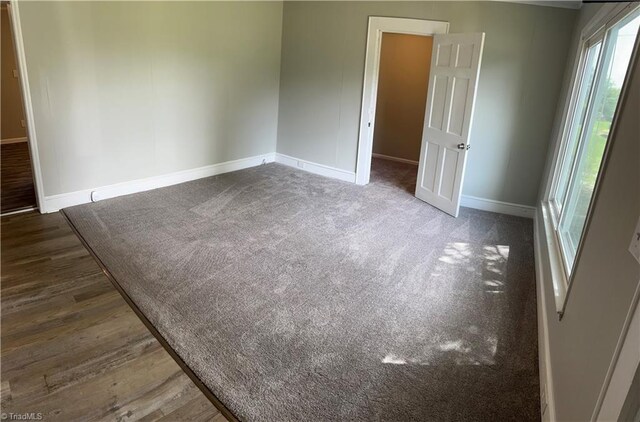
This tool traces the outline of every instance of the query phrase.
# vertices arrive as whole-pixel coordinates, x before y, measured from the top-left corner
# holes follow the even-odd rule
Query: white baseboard
[[[466,195],[462,195],[461,202],[461,206],[482,210],[511,215],[534,219],[536,211],[535,207],[499,201]]]
[[[55,212],[63,208],[81,204],[149,190],[181,183],[229,172],[240,170],[275,161],[275,153],[265,154],[211,165],[172,173],[164,175],[135,180],[101,187],[45,197],[44,205],[41,209],[43,213]]]
[[[355,183],[355,172],[352,172],[304,160],[278,153],[275,153],[275,162],[300,169],[316,174],[349,182]]]
[[[25,137],[19,137],[17,138],[13,138],[1,139],[0,141],[0,145],[10,144],[27,142],[29,138]]]
[[[550,358],[549,329],[545,290],[545,282],[543,269],[542,258],[544,253],[541,248],[540,229],[539,224],[542,224],[542,215],[536,212],[534,219],[534,259],[536,267],[536,288],[537,298],[539,365],[540,391],[541,402],[542,406],[546,401],[546,408],[541,408],[541,420],[547,422],[556,422],[555,399],[553,385],[553,379],[552,368]]]
[[[265,163],[274,162],[297,168],[316,174],[349,182],[355,183],[355,173],[278,153],[269,153],[260,155],[177,172],[100,187],[45,197],[41,212],[46,213],[55,212],[63,208],[67,207],[168,186],[228,172],[240,170]],[[535,208],[527,206],[462,195],[461,206],[525,217],[534,218]]]
[[[417,161],[401,158],[385,155],[376,153],[372,153],[372,157],[390,161],[394,161],[409,164],[416,165],[420,164]]]
[[[492,200],[471,196],[463,195],[461,199],[461,205],[466,207],[505,214],[524,217],[533,219],[535,215],[535,207]],[[312,173],[345,181],[355,183],[356,179],[356,173],[300,159],[276,152],[275,161],[278,163],[308,171]],[[381,156],[374,154],[374,155],[387,160],[386,156]],[[392,157],[388,159],[399,160],[405,160]]]

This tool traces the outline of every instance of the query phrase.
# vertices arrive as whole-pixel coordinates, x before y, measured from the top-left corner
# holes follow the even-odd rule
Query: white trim
[[[541,220],[541,215],[540,210],[536,210],[536,214],[534,220],[534,258],[536,266],[536,279],[538,330],[538,345],[540,388],[540,397],[546,401],[546,409],[543,407],[541,413],[542,420],[551,421],[556,421],[555,399],[553,384],[553,376],[551,362],[551,355],[549,343],[549,329],[546,299],[544,273],[542,262],[543,252],[539,233]],[[540,404],[544,406],[544,402]]]
[[[20,86],[22,91],[24,109],[27,125],[27,136],[30,147],[31,163],[37,204],[41,211],[46,210],[43,184],[43,180],[38,150],[37,136],[35,126],[34,114],[30,91],[24,44],[22,33],[19,8],[19,1],[15,0],[11,0],[8,8],[10,12],[10,21],[18,66]]]
[[[534,218],[535,214],[535,208],[530,206],[510,203],[471,196],[463,195],[461,205],[466,207],[505,214],[529,218]],[[300,169],[316,174],[349,182],[356,183],[356,173],[308,161],[285,155],[280,153],[276,153],[275,162]]]
[[[606,421],[619,420],[621,410],[632,384],[634,376],[640,362],[640,286],[639,282],[617,343],[616,348],[609,367],[591,418],[592,421]]]
[[[402,158],[385,155],[376,153],[372,153],[372,157],[381,159],[389,161],[393,161],[398,162],[414,165],[419,165],[418,161]]]
[[[535,216],[536,209],[532,206],[517,204],[472,196],[466,195],[462,195],[460,205],[465,207],[505,214],[529,218],[533,219]]]
[[[556,311],[561,319],[563,314],[568,290],[570,285],[565,269],[562,253],[560,249],[560,245],[559,240],[556,234],[551,210],[546,202],[541,204],[539,219],[543,229],[547,250],[547,258],[550,270],[554,292],[554,298]]]
[[[584,27],[581,33],[581,43],[592,37],[602,30],[607,29],[614,25],[625,15],[629,13],[638,6],[637,4],[625,2],[612,2],[608,4],[606,2],[602,6]]]
[[[164,175],[151,177],[73,192],[49,196],[44,199],[44,207],[40,209],[44,213],[56,212],[62,208],[140,192],[181,183],[225,173],[244,169],[275,161],[275,152],[261,155],[230,161],[188,170],[180,171]]]
[[[461,205],[466,207],[505,214],[529,218],[534,218],[535,214],[535,208],[530,206],[510,203],[471,196],[463,195]],[[276,153],[275,162],[300,169],[316,174],[349,182],[356,183],[356,173],[304,160],[278,153]],[[397,160],[405,160],[392,157],[388,157],[388,159]],[[387,159],[385,155],[379,158]]]
[[[356,176],[354,172],[344,170],[316,163],[282,154],[276,152],[275,157],[275,162],[288,166],[293,167],[316,174],[348,182],[355,183]]]
[[[401,18],[369,17],[363,85],[363,93],[361,105],[361,111],[358,140],[358,146],[356,170],[356,183],[362,185],[369,183],[374,131],[380,55],[382,36],[384,32],[427,36],[444,33],[448,33],[449,27],[448,22]]]
[[[12,216],[10,215],[20,214],[37,210],[37,207],[26,207],[28,208],[24,208],[13,211],[11,211],[0,214],[1,217]]]
[[[0,145],[12,144],[19,143],[27,142],[29,138],[25,137],[19,137],[17,138],[11,138],[1,139],[0,141]]]

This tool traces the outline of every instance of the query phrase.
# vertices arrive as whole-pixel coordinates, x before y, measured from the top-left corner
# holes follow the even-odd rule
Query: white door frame
[[[448,33],[449,27],[449,22],[402,18],[375,17],[369,17],[362,102],[356,169],[356,184],[364,185],[369,183],[375,121],[378,82],[382,36],[384,32],[428,36]]]
[[[40,213],[44,213],[43,209],[45,200],[43,186],[43,181],[37,145],[37,140],[33,108],[30,91],[26,62],[26,58],[19,11],[19,1],[15,0],[10,0],[8,6],[9,17],[19,75],[19,79],[22,96],[27,129],[27,138],[29,145],[33,178],[37,204]]]

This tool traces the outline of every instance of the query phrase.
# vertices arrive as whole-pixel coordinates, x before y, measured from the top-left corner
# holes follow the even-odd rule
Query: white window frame
[[[586,218],[580,242],[576,247],[575,258],[572,264],[568,261],[563,251],[560,237],[557,229],[560,222],[556,206],[552,203],[554,194],[557,190],[565,154],[568,150],[570,124],[574,115],[585,65],[587,49],[599,41],[604,42],[607,31],[628,15],[640,7],[638,3],[605,4],[583,29],[576,54],[569,90],[562,110],[560,127],[555,144],[552,162],[542,197],[542,216],[554,290],[554,296],[557,311],[561,318],[565,310],[575,271],[569,271],[569,266],[576,268],[579,263],[584,235],[589,228],[592,212],[592,208],[598,194],[598,190],[607,160],[612,143],[607,141],[599,173],[595,184],[590,206]],[[618,102],[618,108],[613,118],[609,136],[614,133],[619,109],[625,98],[629,71],[626,78]],[[588,109],[592,107],[591,97],[601,70],[599,62],[594,79],[594,86],[588,95]],[[637,51],[634,51],[628,68],[632,68]],[[567,190],[565,199],[569,194]]]

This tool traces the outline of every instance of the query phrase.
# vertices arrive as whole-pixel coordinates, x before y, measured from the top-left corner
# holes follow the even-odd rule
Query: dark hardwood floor
[[[1,212],[7,212],[36,206],[36,202],[29,151],[27,142],[16,143],[1,145],[0,152],[0,188],[1,190],[0,203]]]
[[[226,421],[145,327],[111,284],[58,213],[45,215],[29,213],[1,217],[1,409],[3,413],[41,413],[44,421],[92,421],[96,420],[139,421]]]

